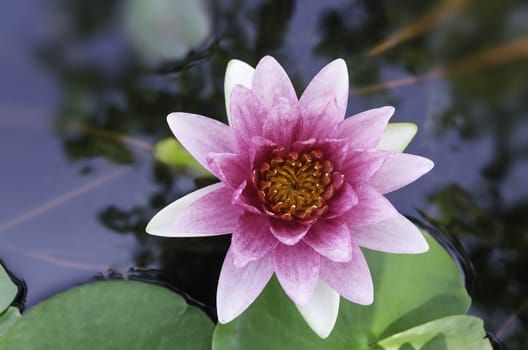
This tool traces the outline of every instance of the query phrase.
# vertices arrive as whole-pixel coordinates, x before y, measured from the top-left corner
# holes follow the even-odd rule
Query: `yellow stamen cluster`
[[[257,185],[258,195],[261,201],[265,203],[265,207],[270,214],[275,215],[285,220],[295,220],[307,221],[325,213],[329,209],[325,202],[332,197],[335,191],[335,187],[331,185],[332,181],[333,165],[329,160],[325,160],[323,153],[319,150],[312,150],[304,153],[292,152],[287,153],[280,149],[273,151],[272,159],[255,171],[258,181]]]

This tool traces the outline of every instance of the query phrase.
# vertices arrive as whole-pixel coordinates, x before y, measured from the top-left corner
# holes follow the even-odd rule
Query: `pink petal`
[[[365,305],[372,304],[374,296],[373,289],[373,284],[370,272],[367,263],[361,250],[356,244],[352,244],[352,258],[347,262],[334,262],[321,256],[320,276],[325,281],[343,297],[355,303]]]
[[[236,206],[231,203],[231,199],[233,194],[233,189],[223,186],[216,190],[205,195],[196,201],[174,218],[172,225],[173,232],[182,232],[178,235],[190,235],[194,236],[205,235],[214,235],[230,233],[234,230],[238,223],[239,218],[243,211],[240,207]]]
[[[253,76],[252,85],[251,89],[260,102],[266,110],[269,110],[278,103],[280,99],[285,99],[292,104],[299,102],[292,84],[287,74],[277,61],[272,56],[266,56],[260,60],[255,69]]]
[[[249,150],[249,156],[251,168],[254,169],[260,167],[264,163],[270,161],[270,157],[272,150],[278,147],[277,144],[266,138],[257,136],[252,138],[251,142],[251,146]]]
[[[183,113],[171,113],[167,118],[168,123],[171,130],[175,136],[180,142],[193,156],[201,165],[210,171],[206,156],[211,152],[233,153],[236,149],[234,140],[231,129],[226,125],[215,120],[195,114]]]
[[[262,130],[267,112],[265,111],[263,106],[257,100],[251,90],[241,85],[237,85],[233,89],[230,102],[230,115],[231,125],[236,140],[240,149],[249,147],[252,137],[262,135]]]
[[[349,227],[373,224],[393,217],[399,213],[397,211],[393,206],[388,199],[387,199],[376,190],[367,185],[355,187],[356,193],[358,197],[358,204],[342,215],[342,217],[346,222]]]
[[[320,257],[318,253],[304,243],[301,242],[294,246],[290,246],[279,244],[274,253],[274,268],[278,279],[282,287],[291,300],[298,305],[302,305],[306,304],[312,295],[317,282],[319,273]]]
[[[375,148],[380,140],[387,125],[388,121],[394,112],[394,108],[389,106],[369,110],[358,114],[357,114],[346,119],[340,123],[338,137],[343,138],[347,138],[349,141],[349,147],[354,148]]]
[[[333,261],[342,262],[348,261],[352,258],[351,243],[351,237],[347,226],[344,221],[337,219],[332,220],[318,220],[311,228],[308,234],[303,239],[303,241],[320,254]]]
[[[240,216],[239,223],[233,233],[231,243],[231,251],[233,255],[234,263],[235,267],[242,267],[250,262],[261,258],[277,246],[278,242],[271,233],[268,220],[265,216],[254,215],[250,214],[245,214]]]
[[[264,123],[263,130],[263,136],[281,146],[288,146],[293,142],[298,140],[302,131],[302,118],[297,103],[291,103],[285,99],[278,99],[276,104],[271,108]]]
[[[237,154],[229,153],[210,153],[207,158],[208,163],[212,173],[216,176],[223,182],[229,185],[233,188],[237,188],[241,185],[243,181],[248,179],[251,175],[249,167],[249,160],[246,158]]]
[[[317,147],[324,152],[325,156],[331,160],[333,164],[335,169],[339,169],[342,167],[343,163],[347,156],[348,149],[347,140],[343,139],[320,139],[317,143]]]
[[[303,119],[303,132],[300,139],[304,140],[312,138],[334,137],[337,130],[337,123],[343,119],[343,117],[339,115],[338,109],[334,95],[326,94],[318,97],[308,102],[305,102],[305,105],[301,104],[301,112]]]
[[[374,149],[348,149],[347,157],[340,170],[345,176],[346,181],[352,183],[361,183],[368,182],[372,177],[381,167],[386,159],[391,156],[392,152],[390,152]]]
[[[358,204],[359,198],[357,194],[350,184],[344,183],[339,191],[331,200],[328,204],[330,209],[329,210],[325,217],[328,218],[333,218],[338,217],[342,215]]]
[[[354,227],[350,227],[353,242],[355,242],[359,245],[370,249],[392,253],[422,253],[428,251],[428,245],[422,234],[413,223],[400,214],[397,214],[395,217],[370,225]]]
[[[286,220],[271,218],[270,216],[269,220],[272,234],[282,243],[286,245],[294,245],[298,243],[306,234],[310,228],[310,226],[298,223],[294,221],[284,221]]]
[[[303,111],[315,100],[320,96],[328,94],[335,98],[337,110],[334,119],[334,123],[344,119],[346,110],[349,93],[348,73],[346,63],[341,59],[336,59],[325,66],[321,70],[311,81],[301,96],[300,101]]]
[[[348,146],[347,141],[349,140],[343,139],[323,138],[321,139],[310,139],[308,140],[295,142],[292,147],[293,151],[302,152],[308,150],[317,149],[322,151],[324,155],[324,158],[330,160],[333,164],[335,169],[340,169],[343,163],[347,156]]]
[[[175,237],[200,236],[204,234],[194,234],[184,233],[174,230],[173,225],[174,219],[187,209],[191,205],[209,193],[210,193],[226,187],[223,183],[218,183],[196,190],[180,198],[164,208],[155,215],[149,222],[145,230],[150,234],[158,236]]]
[[[251,185],[244,181],[238,188],[234,190],[231,200],[233,204],[240,207],[244,210],[251,213],[256,214],[264,214],[261,210],[262,205],[256,197],[255,190],[250,187]]]
[[[377,173],[369,181],[370,185],[382,193],[388,193],[398,189],[414,181],[432,169],[434,165],[432,161],[426,158],[414,155],[403,153],[393,153],[383,164]]]
[[[248,263],[245,267],[237,268],[234,264],[234,260],[233,253],[229,250],[224,261],[220,274],[217,291],[217,305],[218,319],[220,323],[226,323],[231,321],[243,312],[257,297],[263,289],[273,274],[273,261],[270,255]]]

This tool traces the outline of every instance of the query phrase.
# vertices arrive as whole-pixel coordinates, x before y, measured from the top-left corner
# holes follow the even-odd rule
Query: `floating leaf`
[[[411,350],[415,349],[424,350],[447,350],[451,349],[455,350],[459,349],[470,350],[492,350],[490,342],[486,339],[482,320],[473,316],[461,315],[456,315],[443,318],[415,327],[380,341],[377,343],[385,350],[402,350],[406,349]]]
[[[418,130],[417,124],[405,122],[403,123],[399,123],[390,123],[388,124],[383,136],[378,144],[377,148],[381,149],[394,151],[403,152],[404,150],[412,140],[416,134]]]
[[[210,175],[208,171],[202,167],[186,149],[172,137],[158,141],[155,146],[154,151],[154,155],[156,159],[166,164],[178,167],[187,167],[193,170],[199,175]]]
[[[9,328],[16,322],[21,315],[20,316],[20,311],[15,307],[8,307],[4,312],[0,314],[0,336],[6,333]]]
[[[18,289],[11,279],[9,275],[0,263],[0,313],[2,313],[13,301],[18,293]]]
[[[274,278],[251,307],[231,323],[217,326],[213,339],[213,350],[269,349],[338,350],[375,349],[374,345],[384,339],[434,320],[447,316],[461,314],[468,310],[470,299],[463,284],[458,268],[447,252],[432,238],[425,234],[431,249],[425,254],[410,255],[390,254],[364,250],[373,277],[375,290],[375,300],[371,306],[363,306],[341,299],[339,315],[335,328],[328,338],[323,340],[313,333],[301,317],[293,304],[284,293]],[[483,330],[477,327],[478,332],[466,335],[478,340]]]
[[[0,349],[5,350],[45,349],[62,350],[124,349],[129,350],[160,349],[176,349],[189,350],[210,349],[211,337],[213,325],[210,319],[199,309],[189,306],[182,297],[164,287],[133,281],[104,281],[73,288],[57,295],[37,305],[19,319],[0,340]]]

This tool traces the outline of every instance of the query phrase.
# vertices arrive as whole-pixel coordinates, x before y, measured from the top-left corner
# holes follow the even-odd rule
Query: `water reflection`
[[[211,34],[211,20],[208,6],[203,0],[155,0],[147,2],[140,0],[125,0],[122,7],[127,36],[141,57],[148,63],[156,65],[168,60],[175,60],[186,56],[188,52],[203,44]]]
[[[191,51],[156,67],[146,67],[119,33],[120,5],[118,1],[74,2],[57,0],[49,3],[46,13],[32,11],[32,15],[49,25],[45,39],[30,43],[35,60],[53,79],[60,94],[58,107],[27,114],[30,125],[40,119],[48,120],[36,134],[39,144],[25,128],[8,124],[10,113],[0,121],[4,149],[15,148],[14,154],[3,153],[14,169],[21,166],[25,171],[8,173],[5,184],[23,176],[26,183],[39,183],[40,191],[20,185],[17,193],[9,191],[11,203],[1,203],[5,213],[0,216],[0,254],[28,283],[31,302],[102,270],[89,268],[81,274],[74,263],[127,270],[131,265],[160,268],[160,276],[208,307],[214,305],[215,284],[229,238],[170,240],[145,236],[144,225],[154,213],[178,197],[211,181],[153,161],[151,149],[156,141],[171,135],[164,120],[168,111],[194,112],[224,120],[223,75],[228,59],[238,57],[253,64],[264,54],[275,54],[294,78],[298,92],[321,65],[337,56],[346,58],[353,89],[348,114],[379,105],[394,104],[398,107],[396,121],[414,121],[423,128],[408,151],[434,159],[437,164],[433,174],[390,198],[405,213],[416,216],[415,206],[429,224],[459,239],[475,269],[472,312],[484,318],[486,327],[511,349],[525,349],[528,329],[528,276],[525,272],[528,262],[528,187],[525,180],[528,173],[528,102],[525,97],[528,86],[528,7],[524,1],[374,1],[217,1],[210,3],[213,35]],[[22,160],[36,165],[43,158],[52,165],[40,169],[38,178]],[[23,152],[23,144],[47,150],[42,156]],[[37,276],[24,266],[34,264],[35,259],[44,266]],[[73,217],[63,226],[56,223],[64,215]],[[119,173],[109,183],[89,187]],[[45,187],[55,177],[62,183]],[[38,100],[37,91],[27,101]],[[4,111],[9,100],[0,100]]]

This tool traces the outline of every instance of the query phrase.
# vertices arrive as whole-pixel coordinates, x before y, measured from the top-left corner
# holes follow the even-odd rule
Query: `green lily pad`
[[[377,343],[385,350],[446,350],[452,349],[477,350],[492,350],[491,344],[485,338],[485,334],[482,320],[472,316],[460,315],[450,316],[436,320],[394,335]]]
[[[11,326],[16,322],[21,315],[20,316],[20,311],[15,307],[9,307],[0,314],[0,336],[6,333]]]
[[[134,281],[104,281],[73,288],[57,295],[37,305],[19,319],[0,339],[0,349],[5,350],[47,349],[66,350],[121,349],[125,350],[164,349],[176,349],[189,350],[210,349],[213,323],[202,311],[194,307],[189,306],[181,296],[163,287]]]
[[[274,349],[332,350],[371,349],[382,340],[433,320],[447,316],[465,313],[470,305],[470,299],[463,284],[459,270],[451,257],[433,238],[425,234],[430,247],[428,253],[412,255],[389,254],[364,250],[374,280],[375,299],[373,304],[369,306],[358,305],[341,299],[339,315],[335,328],[327,339],[321,339],[311,331],[293,304],[284,293],[274,277],[253,305],[235,320],[225,325],[217,325],[213,339],[213,350]]]
[[[154,148],[154,155],[156,159],[166,164],[177,167],[187,167],[197,175],[210,175],[210,173],[198,163],[190,153],[178,142],[173,138],[166,138],[157,142]]]
[[[403,152],[408,145],[412,140],[416,134],[418,130],[418,126],[414,123],[402,122],[404,123],[389,123],[377,147],[380,149],[394,151],[399,152]]]
[[[8,274],[2,265],[0,263],[0,314],[12,303],[18,292],[18,288],[13,282]]]

